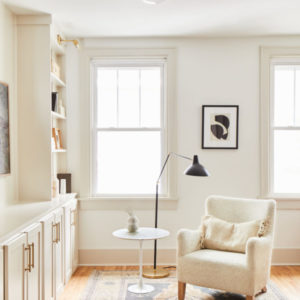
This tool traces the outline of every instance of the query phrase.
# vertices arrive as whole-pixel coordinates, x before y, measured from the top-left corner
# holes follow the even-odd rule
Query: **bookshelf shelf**
[[[52,118],[55,119],[66,120],[66,117],[65,116],[53,111],[51,111]]]

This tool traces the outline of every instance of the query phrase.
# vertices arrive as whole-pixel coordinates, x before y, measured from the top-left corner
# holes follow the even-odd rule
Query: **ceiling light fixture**
[[[159,4],[165,1],[166,0],[143,0],[144,3],[154,5]]]
[[[57,43],[60,45],[62,45],[62,43],[67,42],[72,42],[76,48],[79,48],[79,41],[75,39],[73,40],[67,40],[63,39],[58,33],[57,38]]]

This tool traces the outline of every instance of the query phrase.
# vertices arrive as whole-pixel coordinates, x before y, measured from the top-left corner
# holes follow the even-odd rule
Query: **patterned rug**
[[[161,279],[148,279],[144,278],[144,283],[153,285],[155,289],[153,292],[146,294],[134,294],[128,291],[128,286],[138,283],[138,271],[102,271],[94,270],[90,277],[87,285],[83,293],[80,298],[80,300],[150,300],[177,300],[177,285],[176,272],[172,271],[169,277]],[[185,300],[245,300],[245,296],[236,294],[227,293],[215,290],[191,285],[187,285]],[[268,283],[268,292],[260,295],[256,297],[256,300],[288,300],[281,293],[273,282]]]

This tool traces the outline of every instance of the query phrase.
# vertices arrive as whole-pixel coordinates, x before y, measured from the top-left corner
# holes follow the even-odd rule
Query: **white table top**
[[[127,228],[117,230],[113,232],[113,236],[123,239],[138,240],[153,240],[163,238],[169,236],[169,231],[162,229],[158,228],[144,227],[140,227],[137,232],[132,233],[128,232]]]

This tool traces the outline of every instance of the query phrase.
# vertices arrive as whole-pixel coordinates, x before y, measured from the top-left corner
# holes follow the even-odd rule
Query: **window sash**
[[[144,197],[153,197],[154,194],[136,194],[138,193],[131,194],[114,194],[96,193],[97,175],[96,159],[97,151],[97,133],[105,131],[116,132],[128,131],[139,132],[160,132],[161,142],[161,166],[167,153],[167,136],[165,104],[166,82],[165,76],[166,62],[164,59],[156,60],[130,62],[121,60],[119,61],[111,61],[107,60],[100,63],[96,62],[92,63],[92,75],[93,81],[91,86],[93,95],[92,108],[93,115],[92,122],[92,163],[91,174],[92,178],[91,185],[91,190],[94,197],[107,197],[111,198],[118,197],[131,197],[135,198]],[[160,112],[160,127],[141,127],[141,122],[139,123],[140,127],[119,127],[115,126],[109,127],[98,127],[97,102],[97,72],[98,68],[106,69],[134,69],[136,68],[144,70],[156,68],[160,68],[161,80]],[[160,189],[160,196],[164,197],[168,197],[169,181],[168,170],[166,170],[165,175],[161,180]],[[139,94],[139,102],[141,102],[141,98]],[[139,116],[141,116],[141,112],[139,112]]]
[[[294,88],[294,102],[293,106],[294,112],[294,116],[293,125],[289,125],[283,126],[274,125],[275,109],[275,93],[274,95],[275,87],[275,67],[278,66],[285,67],[290,70],[291,68],[295,71],[300,69],[300,61],[296,60],[294,63],[291,59],[286,60],[283,58],[278,59],[272,59],[270,66],[270,114],[269,135],[270,139],[269,140],[269,147],[270,151],[269,156],[269,196],[282,197],[292,197],[299,196],[300,192],[298,193],[290,193],[286,192],[284,193],[280,193],[274,192],[274,185],[275,169],[274,171],[275,163],[275,158],[274,138],[276,130],[295,131],[300,131],[300,126],[295,124],[295,85]]]

